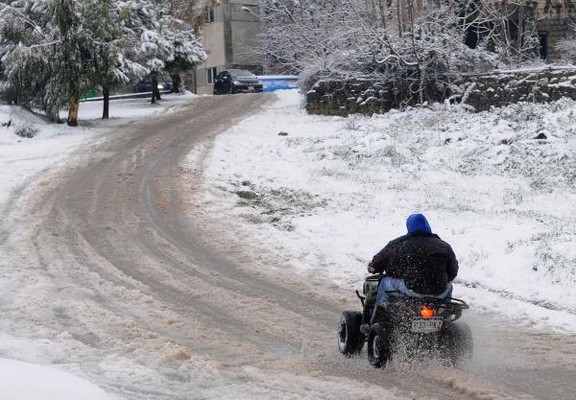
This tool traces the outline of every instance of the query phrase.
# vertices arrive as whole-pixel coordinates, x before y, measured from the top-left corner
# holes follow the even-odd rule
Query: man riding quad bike
[[[375,303],[377,288],[383,275],[371,275],[366,278],[364,285],[364,297],[357,293],[363,303],[364,311],[344,311],[341,316],[338,335],[338,345],[341,353],[348,356],[360,353],[366,341],[368,359],[371,365],[378,368],[383,367],[403,348],[405,357],[412,358],[436,355],[450,365],[457,366],[461,361],[471,358],[473,345],[471,331],[466,323],[454,323],[469,306],[464,301],[453,298],[419,297],[409,297],[398,292],[388,292],[389,300],[382,304],[375,304],[375,313],[365,312],[371,308],[370,303]]]
[[[435,352],[454,366],[472,354],[472,334],[467,324],[454,324],[468,306],[464,301],[452,298],[452,281],[458,273],[458,263],[450,245],[431,232],[430,226],[423,214],[413,214],[407,218],[407,234],[391,241],[373,258],[368,267],[368,272],[380,274],[367,277],[364,284],[363,296],[358,295],[362,301],[363,311],[344,311],[341,317],[338,339],[340,352],[348,356],[360,352],[366,340],[369,362],[376,367],[383,367],[403,346],[408,357]]]

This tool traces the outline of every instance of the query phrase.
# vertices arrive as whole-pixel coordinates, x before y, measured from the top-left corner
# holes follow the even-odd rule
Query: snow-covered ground
[[[436,233],[453,245],[460,262],[460,271],[454,294],[468,301],[478,312],[493,310],[522,324],[565,332],[576,332],[576,218],[573,212],[576,201],[576,102],[566,101],[544,106],[516,105],[489,113],[470,114],[456,108],[420,109],[369,118],[356,116],[348,118],[311,116],[302,111],[299,94],[292,90],[278,93],[279,101],[218,138],[205,165],[206,205],[216,212],[228,214],[237,225],[238,234],[266,249],[254,255],[311,278],[328,277],[335,284],[352,290],[360,287],[369,260],[388,240],[405,233],[404,220],[412,212],[424,212]],[[110,128],[145,114],[168,112],[193,96],[168,96],[153,108],[143,98],[112,103],[110,121],[99,121],[101,103],[86,103],[81,105],[81,128],[49,125],[17,109],[0,105],[0,208],[19,186],[49,168],[66,165],[70,153],[103,134]],[[0,375],[5,368],[26,373],[32,386],[40,387],[47,378],[75,388],[76,399],[104,399],[102,392],[77,377],[7,360],[0,362]],[[272,398],[275,392],[236,386],[223,374],[206,372],[205,364],[198,386],[203,398]],[[22,353],[19,359],[42,364],[58,364],[58,349],[46,343],[3,335],[0,339],[0,357]],[[32,140],[15,135],[15,128],[32,125],[38,131]],[[3,267],[0,276],[0,293],[8,293],[4,284],[15,272]],[[3,395],[12,391],[17,399],[17,380],[0,387]],[[244,381],[257,382],[264,378],[248,367]],[[288,377],[279,377],[270,387],[294,386]],[[311,380],[306,385],[342,385]],[[69,366],[66,370],[81,376],[81,372]],[[27,400],[48,398],[26,395]],[[547,139],[533,139],[542,133]]]
[[[0,398],[8,400],[33,400],[37,399],[48,400],[105,400],[109,399],[105,392],[95,385],[73,375],[54,368],[33,364],[10,360],[6,360],[0,359]]]
[[[485,113],[471,114],[457,107],[441,106],[368,117],[352,116],[348,118],[306,115],[295,91],[280,94],[280,100],[265,112],[245,120],[231,131],[219,137],[206,167],[205,177],[211,190],[205,202],[216,212],[232,215],[238,222],[238,229],[248,241],[261,244],[261,253],[280,261],[284,268],[291,268],[314,279],[325,277],[351,290],[360,289],[370,258],[390,240],[406,232],[405,221],[409,214],[420,211],[427,216],[434,231],[453,246],[461,265],[453,295],[464,299],[479,311],[495,311],[519,323],[570,332],[576,332],[576,170],[576,102],[566,100],[548,105],[520,104]]]
[[[112,102],[110,110],[111,119],[105,121],[101,120],[102,106],[100,102],[82,103],[80,111],[81,127],[71,128],[63,124],[48,124],[38,117],[16,107],[0,106],[0,209],[3,209],[10,194],[16,192],[28,182],[38,178],[43,171],[68,164],[71,153],[92,140],[104,135],[112,128],[143,116],[169,112],[179,105],[194,98],[194,94],[181,96],[165,96],[162,102],[153,106],[145,99],[132,99]],[[105,400],[110,398],[103,390],[76,375],[81,373],[68,366],[68,372],[54,368],[58,363],[58,358],[70,351],[58,347],[48,339],[39,342],[38,338],[14,337],[2,334],[0,340],[0,398],[12,400],[44,400],[59,399]],[[11,303],[9,296],[15,281],[21,279],[17,265],[0,265],[0,304],[4,307]],[[7,359],[6,355],[29,361],[28,363]],[[0,322],[13,323],[13,321],[3,321],[0,315]],[[30,298],[34,295],[31,288]],[[34,138],[26,137],[28,133]]]

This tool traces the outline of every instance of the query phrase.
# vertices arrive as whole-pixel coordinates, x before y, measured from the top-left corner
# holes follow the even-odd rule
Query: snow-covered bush
[[[35,137],[38,133],[39,129],[28,123],[20,123],[22,124],[17,124],[14,129],[14,133],[18,136],[25,138],[31,138]]]

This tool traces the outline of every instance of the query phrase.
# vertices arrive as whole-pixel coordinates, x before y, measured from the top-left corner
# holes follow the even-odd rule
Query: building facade
[[[557,50],[556,46],[560,40],[574,38],[576,27],[573,22],[576,17],[576,2],[569,0],[559,0],[555,1],[549,0],[534,1],[535,5],[536,26],[540,37],[541,52],[542,58],[548,61],[555,61],[566,57]]]
[[[254,50],[257,45],[257,37],[260,27],[258,0],[221,0],[213,3],[211,7],[206,8],[204,14],[204,22],[200,31],[203,45],[208,55],[208,59],[197,67],[195,71],[195,91],[199,94],[212,94],[214,78],[220,72],[226,69],[235,68],[246,69],[256,74],[262,74],[262,65],[259,57]]]

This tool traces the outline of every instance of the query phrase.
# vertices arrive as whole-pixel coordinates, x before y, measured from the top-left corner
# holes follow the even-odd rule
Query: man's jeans
[[[379,304],[388,301],[389,295],[385,292],[390,292],[394,291],[410,297],[427,297],[444,298],[451,297],[453,288],[451,283],[448,283],[446,290],[442,293],[437,295],[423,295],[413,291],[406,287],[403,279],[384,277],[379,284],[378,291],[376,299],[376,303]]]

